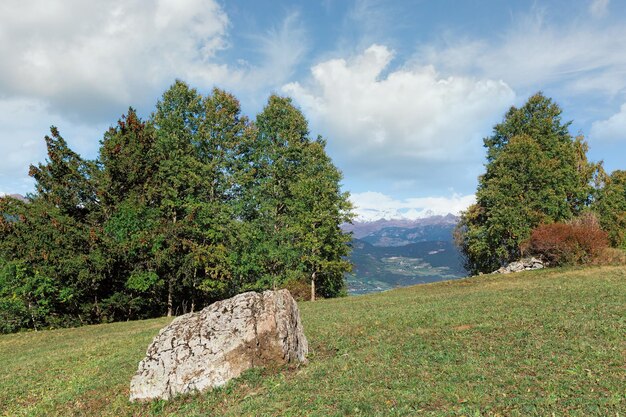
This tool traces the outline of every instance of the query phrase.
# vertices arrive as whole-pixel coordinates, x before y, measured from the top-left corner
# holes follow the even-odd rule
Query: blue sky
[[[147,117],[159,96],[178,77],[206,94],[214,85],[232,92],[241,100],[244,113],[254,118],[272,92],[291,96],[309,119],[313,136],[320,134],[328,140],[328,151],[345,176],[344,183],[363,218],[400,215],[417,218],[427,210],[437,213],[457,212],[471,203],[479,175],[484,169],[483,139],[511,105],[519,105],[540,89],[563,107],[565,120],[573,120],[572,134],[582,133],[589,141],[591,160],[604,160],[607,171],[626,167],[626,2],[613,0],[567,1],[420,1],[328,0],[320,1],[112,0],[87,3],[81,0],[4,0],[0,6],[0,193],[28,193],[34,185],[27,175],[29,164],[45,160],[44,136],[50,125],[56,125],[72,147],[86,157],[94,158],[104,131],[131,105]]]

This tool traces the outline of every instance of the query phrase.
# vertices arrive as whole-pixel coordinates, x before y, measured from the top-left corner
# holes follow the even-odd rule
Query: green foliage
[[[520,244],[530,237],[531,230],[540,224],[567,220],[577,215],[590,204],[593,189],[591,185],[601,166],[589,163],[586,158],[587,145],[581,137],[573,138],[568,131],[569,123],[561,123],[561,110],[552,100],[539,93],[530,98],[522,108],[510,108],[502,122],[494,127],[493,135],[483,140],[487,151],[486,173],[480,177],[476,196],[477,202],[463,214],[456,232],[457,242],[465,256],[467,269],[473,273],[493,271],[502,265],[520,257]]]
[[[626,249],[626,171],[620,170],[616,170],[610,176],[606,178],[602,187],[597,190],[597,198],[593,205],[593,209],[598,213],[600,223],[603,229],[607,231],[609,236],[609,240],[612,246]]]
[[[34,327],[40,324],[40,314],[46,312],[37,305],[34,292],[36,291],[38,296],[47,295],[45,291],[46,285],[38,285],[31,277],[27,275],[24,266],[18,264],[2,262],[0,272],[0,332],[5,333],[12,332],[29,325]]]
[[[3,332],[26,328],[40,328],[133,319],[185,312],[249,289],[261,290],[281,286],[290,281],[306,282],[317,277],[319,295],[330,297],[344,294],[343,272],[350,268],[346,258],[349,238],[340,231],[339,224],[350,219],[347,195],[340,191],[341,175],[325,153],[323,140],[310,140],[306,119],[287,99],[273,96],[258,120],[258,127],[241,114],[239,102],[230,94],[216,88],[206,97],[178,80],[163,95],[150,119],[143,122],[132,108],[103,135],[98,160],[88,162],[72,151],[54,126],[46,140],[48,160],[29,171],[36,181],[36,192],[26,204],[8,197],[0,199],[0,257],[3,261],[0,283],[0,314],[4,320]]]
[[[105,268],[98,236],[98,206],[93,178],[95,164],[83,160],[69,149],[56,130],[52,127],[52,137],[45,137],[48,148],[48,162],[31,168],[31,173],[37,181],[37,192],[27,203],[10,198],[0,199],[0,212],[3,216],[0,220],[0,257],[5,259],[9,268],[4,274],[9,279],[0,287],[0,292],[9,292],[25,306],[29,318],[28,327],[33,328],[64,326],[98,321],[97,299]]]
[[[131,290],[134,290],[140,292],[145,292],[162,284],[162,281],[156,273],[147,271],[142,271],[140,272],[136,272],[131,274],[126,283],[126,287]]]
[[[351,219],[348,195],[340,190],[341,175],[325,152],[325,141],[320,138],[311,141],[306,120],[288,98],[272,96],[261,114],[257,116],[258,137],[250,156],[253,175],[250,187],[244,198],[247,203],[242,212],[243,217],[250,219],[248,234],[249,240],[241,257],[248,260],[246,273],[274,286],[282,286],[293,280],[311,280],[312,293],[327,297],[333,297],[345,294],[344,273],[352,268],[346,259],[350,237],[339,229],[339,225]]]
[[[48,154],[48,160],[46,164],[31,165],[29,173],[36,181],[37,197],[42,199],[47,203],[57,208],[63,213],[73,218],[84,220],[95,208],[98,202],[92,177],[97,169],[95,163],[91,161],[85,161],[68,147],[66,141],[61,137],[57,128],[52,125],[51,136],[45,136]]]
[[[100,149],[99,158],[100,170],[98,178],[98,194],[105,208],[104,210],[107,217],[112,215],[112,210],[123,201],[131,197],[140,200],[148,200],[152,197],[148,194],[158,167],[158,157],[156,153],[156,133],[153,127],[140,120],[134,109],[130,108],[127,114],[120,119],[115,127],[111,127],[104,135]]]

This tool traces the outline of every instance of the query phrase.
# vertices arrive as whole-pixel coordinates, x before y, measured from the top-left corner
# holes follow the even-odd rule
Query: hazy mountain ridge
[[[408,228],[402,227],[387,227],[375,232],[369,234],[361,239],[375,246],[379,246],[384,247],[409,245],[413,243],[423,242],[438,241],[452,242],[453,232],[455,225],[441,224],[429,225]]]
[[[429,225],[455,225],[458,221],[459,217],[449,213],[445,215],[435,215],[418,219],[408,219],[400,218],[392,219],[380,218],[375,220],[367,221],[359,220],[355,221],[351,224],[345,224],[340,227],[346,232],[352,232],[354,237],[359,239],[383,229],[393,227],[410,229],[417,228]]]

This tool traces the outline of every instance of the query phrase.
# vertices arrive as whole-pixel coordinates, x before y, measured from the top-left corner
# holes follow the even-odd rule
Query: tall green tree
[[[248,212],[246,213],[252,233],[248,236],[248,255],[254,285],[261,287],[281,285],[290,280],[300,279],[300,272],[297,268],[298,253],[292,243],[294,239],[293,220],[295,216],[294,198],[292,188],[295,175],[302,167],[302,153],[308,141],[308,127],[305,118],[288,100],[277,96],[271,96],[263,111],[257,117],[258,136],[254,144],[254,150],[251,156],[251,165],[254,178],[248,193]]]
[[[45,137],[48,153],[47,162],[30,167],[30,175],[35,178],[37,192],[25,202],[10,198],[0,199],[0,257],[6,261],[0,299],[11,293],[15,302],[24,306],[21,310],[27,314],[28,326],[32,328],[94,322],[100,320],[98,295],[104,278],[104,264],[100,247],[100,228],[98,222],[99,203],[96,194],[94,183],[95,164],[84,160],[71,150],[56,128],[51,127],[51,136]]]
[[[194,203],[201,184],[200,172],[202,168],[194,153],[194,143],[196,139],[202,113],[202,97],[197,91],[180,81],[176,81],[164,94],[157,104],[151,120],[157,131],[156,155],[160,162],[155,181],[149,192],[153,198],[160,215],[157,242],[154,247],[153,254],[157,269],[157,274],[165,280],[167,299],[167,315],[172,316],[176,294],[181,292],[185,272],[183,260],[187,252],[184,242],[187,223],[191,218],[188,208]]]
[[[236,276],[236,248],[239,244],[240,218],[240,203],[243,187],[245,187],[248,168],[245,157],[254,138],[255,131],[248,119],[241,114],[240,105],[235,96],[215,88],[211,93],[203,98],[199,128],[193,143],[195,159],[199,162],[198,187],[194,202],[187,207],[191,217],[190,228],[187,235],[188,251],[185,261],[186,281],[207,300],[211,301],[233,295],[241,290]]]
[[[344,274],[351,271],[351,264],[346,258],[349,254],[349,244],[352,236],[340,230],[340,224],[352,221],[352,206],[349,200],[349,195],[340,190],[341,173],[333,164],[325,151],[325,141],[320,138],[307,144],[303,157],[303,166],[296,175],[293,187],[293,193],[297,216],[294,226],[298,237],[294,242],[300,254],[300,266],[309,275],[311,286],[311,300],[314,300],[317,292],[324,297],[334,297],[345,292]]]
[[[196,301],[204,303],[231,295],[238,291],[233,275],[233,247],[237,240],[237,201],[240,197],[247,168],[244,157],[254,136],[254,130],[247,119],[241,115],[239,102],[231,95],[216,88],[205,98],[181,81],[177,81],[164,95],[151,119],[156,131],[159,166],[153,191],[161,216],[159,245],[155,254],[160,276],[166,277],[168,300],[168,314],[172,313],[175,296],[191,297],[193,306]]]
[[[95,163],[82,159],[78,154],[71,150],[57,128],[52,125],[51,135],[45,137],[48,159],[46,164],[30,165],[29,175],[35,179],[36,198],[41,199],[52,205],[73,218],[83,220],[96,211],[98,202],[94,180],[94,175],[97,169]]]
[[[608,233],[610,244],[615,247],[620,247],[626,250],[626,171],[620,170],[615,170],[605,180],[603,186],[597,190],[597,197],[593,205],[593,209],[598,213],[599,220],[602,227]]]
[[[489,272],[521,256],[521,243],[529,238],[531,230],[539,224],[567,220],[578,214],[590,204],[592,192],[592,181],[600,165],[587,162],[586,156],[587,146],[582,137],[573,137],[569,132],[569,123],[564,123],[561,118],[562,111],[558,105],[539,92],[533,96],[520,108],[512,107],[506,114],[503,121],[494,127],[493,135],[484,139],[487,155],[486,173],[480,177],[476,197],[476,203],[463,213],[457,229],[457,241],[466,259],[466,266],[472,273]]]
[[[151,125],[141,120],[132,108],[117,123],[106,132],[102,141],[98,160],[101,168],[98,178],[98,194],[102,203],[104,239],[108,264],[107,273],[109,289],[103,303],[106,307],[108,317],[113,319],[145,317],[161,314],[163,305],[160,295],[164,287],[164,280],[158,276],[154,253],[157,243],[157,226],[159,225],[160,213],[154,199],[155,180],[159,167],[159,160],[156,150],[156,131]]]
[[[37,189],[27,202],[0,197],[0,331],[5,332],[25,327],[39,328],[176,314],[249,289],[264,289],[281,286],[291,281],[311,282],[312,296],[338,296],[346,290],[343,275],[351,267],[346,259],[349,237],[341,232],[339,224],[350,220],[348,196],[340,190],[341,174],[326,154],[323,139],[310,140],[306,118],[287,99],[273,96],[255,124],[242,115],[237,98],[217,88],[205,96],[178,80],[163,94],[150,118],[144,122],[132,108],[104,134],[97,161],[84,160],[70,148],[54,127],[46,139],[48,161],[30,168]]]
[[[312,298],[317,294],[332,296],[340,294],[345,288],[343,273],[350,269],[350,263],[343,258],[348,254],[348,237],[339,230],[339,224],[350,220],[350,206],[347,195],[340,190],[341,175],[325,153],[323,140],[310,140],[308,124],[302,113],[292,104],[290,99],[274,95],[270,97],[265,108],[257,117],[258,137],[254,149],[252,166],[254,171],[254,179],[248,194],[250,225],[256,233],[250,237],[248,251],[256,261],[257,284],[277,286],[290,281],[311,280]]]

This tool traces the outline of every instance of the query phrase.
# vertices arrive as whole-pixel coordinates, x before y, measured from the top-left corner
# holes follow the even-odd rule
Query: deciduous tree
[[[620,247],[626,250],[626,171],[620,170],[616,170],[607,177],[601,187],[597,192],[597,198],[593,205],[593,209],[598,213],[600,223],[602,227],[608,234],[610,244],[615,247]]]
[[[570,123],[562,123],[560,107],[542,94],[533,95],[522,108],[511,107],[502,121],[493,128],[493,135],[483,140],[487,151],[486,173],[480,177],[476,196],[477,202],[462,215],[456,234],[457,240],[466,259],[466,266],[473,273],[493,271],[502,265],[520,257],[520,244],[529,237],[532,229],[541,223],[567,220],[578,214],[589,205],[592,193],[591,183],[599,166],[588,162],[586,156],[587,146],[582,137],[573,137],[568,130]]]

